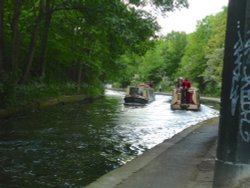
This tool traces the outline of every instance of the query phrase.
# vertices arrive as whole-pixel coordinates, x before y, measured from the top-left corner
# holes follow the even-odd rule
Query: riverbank
[[[54,105],[67,103],[72,102],[80,101],[87,102],[91,101],[96,98],[100,98],[102,96],[98,97],[90,97],[83,95],[73,95],[69,96],[62,96],[54,98],[44,101],[39,101],[39,100],[32,102],[29,104],[24,106],[12,108],[4,109],[0,109],[0,118],[7,118],[15,114],[22,112],[30,111],[34,110],[38,110],[49,107]]]
[[[4,109],[0,109],[0,119],[5,118],[7,118],[21,112],[31,111],[33,110],[37,110],[51,106],[59,104],[62,104],[71,102],[75,102],[79,101],[88,102],[98,98],[103,97],[103,96],[92,97],[84,95],[65,95],[58,97],[47,100],[41,100],[37,99],[36,101],[31,102],[28,104],[24,106],[21,106],[13,108]],[[219,104],[221,99],[217,98],[205,97],[201,97],[201,101],[202,103],[213,102]],[[161,92],[155,92],[155,94],[170,96],[171,96],[171,93]],[[110,90],[119,91],[125,91],[125,89],[112,89]]]
[[[67,103],[72,102],[83,101],[88,102],[101,97],[103,96],[95,97],[91,97],[83,95],[71,95],[69,96],[62,96],[54,98],[44,101],[40,101],[38,100],[34,101],[27,105],[13,108],[4,109],[0,109],[0,119],[3,118],[7,118],[15,114],[22,112],[30,111],[34,110],[38,110],[44,108],[54,105]],[[205,97],[201,97],[201,102],[204,103],[214,103],[219,104],[221,99],[217,98]],[[169,93],[160,92],[156,92],[156,94],[171,96],[171,94]],[[123,91],[122,89],[118,90],[118,89],[114,91]]]

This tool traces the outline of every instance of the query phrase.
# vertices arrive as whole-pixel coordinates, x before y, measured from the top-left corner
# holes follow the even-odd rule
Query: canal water
[[[21,114],[15,117],[1,122],[0,127],[0,187],[66,187],[83,187],[108,172],[122,165],[151,148],[176,134],[184,129],[197,123],[213,117],[218,116],[218,111],[208,106],[202,105],[201,110],[197,112],[189,111],[173,111],[170,109],[169,96],[160,95],[156,95],[156,100],[147,106],[137,107],[123,105],[123,101],[124,93],[115,91],[107,90],[104,98],[96,100],[90,103],[82,102],[67,104],[62,104],[38,111]]]

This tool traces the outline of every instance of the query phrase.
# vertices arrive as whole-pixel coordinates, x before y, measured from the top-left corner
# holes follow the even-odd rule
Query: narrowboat
[[[126,90],[126,93],[124,99],[124,104],[127,105],[145,105],[155,100],[155,98],[154,89],[146,84],[141,84],[143,85],[135,86],[128,86]]]
[[[181,89],[174,89],[172,93],[171,105],[171,109],[174,110],[200,110],[200,94],[199,89],[191,87],[186,91],[185,91]]]

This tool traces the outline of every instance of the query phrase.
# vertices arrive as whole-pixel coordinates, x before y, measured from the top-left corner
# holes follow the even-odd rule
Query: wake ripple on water
[[[151,148],[163,142],[163,141],[172,137],[176,134],[191,126],[208,119],[218,116],[219,112],[205,105],[201,105],[201,111],[184,111],[180,110],[172,111],[170,108],[170,102],[171,97],[163,95],[156,95],[156,100],[150,104],[146,106],[141,107],[127,106],[122,105],[123,101],[121,101],[121,112],[118,119],[116,123],[115,130],[116,136],[118,135],[123,138],[121,144],[129,144],[131,145],[130,149],[135,151],[138,155],[142,153],[146,150]],[[116,94],[109,92],[109,96],[117,96],[117,92]],[[123,93],[119,93],[120,95]]]

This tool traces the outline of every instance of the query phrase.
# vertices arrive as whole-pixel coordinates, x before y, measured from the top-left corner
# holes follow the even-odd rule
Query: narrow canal
[[[20,115],[14,118],[2,121],[0,125],[0,187],[67,187],[82,187],[95,180],[102,175],[122,165],[151,148],[176,134],[186,128],[197,123],[218,115],[218,111],[202,104],[201,111],[196,112],[188,111],[174,111],[170,110],[169,96],[157,95],[155,102],[143,107],[127,107],[123,105],[123,101],[124,93],[107,90],[104,98],[88,103],[81,102],[62,105],[58,105],[45,109]]]

